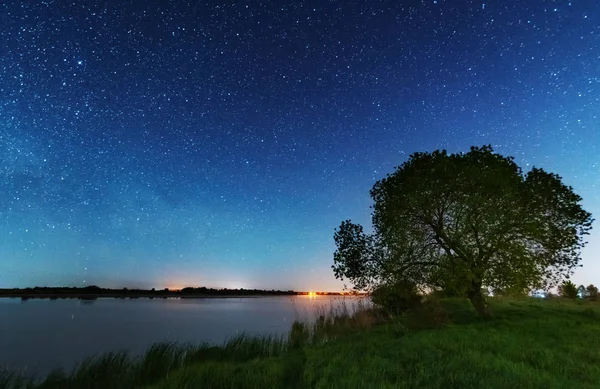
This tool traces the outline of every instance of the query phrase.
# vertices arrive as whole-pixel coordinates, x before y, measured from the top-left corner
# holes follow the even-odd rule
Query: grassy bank
[[[479,320],[466,300],[443,300],[431,309],[419,311],[379,324],[377,319],[364,311],[355,316],[348,314],[337,319],[326,315],[311,326],[295,324],[289,338],[236,338],[221,348],[205,346],[187,349],[174,346],[157,346],[142,360],[136,363],[116,354],[82,367],[70,376],[57,378],[54,384],[50,380],[39,388],[149,388],[157,389],[206,388],[520,388],[599,388],[600,379],[600,304],[592,302],[579,303],[557,300],[491,300],[494,318],[487,321]]]
[[[421,324],[433,328],[426,314],[421,317],[405,317],[363,332],[351,333],[331,343],[294,350],[276,358],[257,359],[243,363],[201,364],[185,368],[151,388],[155,389],[188,388],[487,388],[600,388],[600,305],[591,303],[582,305],[572,303],[534,300],[512,301],[491,301],[496,316],[490,321],[479,321],[466,301],[448,300],[443,303],[451,315],[450,321],[440,328],[419,329]]]

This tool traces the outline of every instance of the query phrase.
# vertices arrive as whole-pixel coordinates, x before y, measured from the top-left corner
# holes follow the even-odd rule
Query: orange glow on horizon
[[[312,297],[316,297],[320,295],[336,294],[343,295],[350,295],[351,293],[347,291],[337,291],[325,292],[321,291],[317,292],[313,291],[307,292],[298,292],[298,294],[303,294]],[[201,287],[196,285],[180,284],[171,284],[160,288],[156,288],[157,290],[161,290],[165,288],[171,291],[180,291],[184,288],[189,287],[196,288]],[[226,289],[241,289],[241,287],[229,287]],[[222,289],[220,288],[214,288],[217,289]]]
[[[179,291],[184,288],[184,287],[177,285],[170,286],[172,285],[165,287],[170,291]]]

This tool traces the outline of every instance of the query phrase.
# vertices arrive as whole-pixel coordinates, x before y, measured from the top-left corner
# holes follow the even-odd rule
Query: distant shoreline
[[[273,290],[243,289],[215,289],[203,287],[195,288],[191,287],[187,287],[180,290],[174,290],[164,289],[160,290],[122,289],[107,289],[94,286],[89,286],[84,288],[56,287],[45,287],[4,289],[0,289],[0,298],[20,298],[24,300],[33,299],[70,299],[93,300],[100,298],[108,298],[127,299],[144,298],[153,299],[182,298],[186,299],[197,298],[239,298],[281,296],[341,296],[350,295],[349,293],[335,292],[305,292]]]
[[[307,294],[268,294],[263,295],[259,294],[239,295],[217,295],[175,294],[171,295],[159,294],[0,294],[0,298],[15,298],[38,299],[87,299],[110,298],[117,298],[130,299],[141,298],[158,299],[181,298],[246,298],[267,297],[298,296]]]

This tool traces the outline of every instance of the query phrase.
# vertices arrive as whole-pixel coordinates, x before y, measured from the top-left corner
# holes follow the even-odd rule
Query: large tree
[[[335,232],[336,250],[332,267],[337,278],[347,279],[360,289],[405,279],[429,288],[444,288],[465,295],[482,316],[490,315],[481,288],[522,290],[528,288],[540,288],[556,285],[564,276],[568,277],[580,261],[580,250],[584,245],[583,236],[589,233],[593,221],[590,213],[582,209],[580,197],[556,175],[535,167],[524,175],[512,157],[506,157],[494,152],[491,146],[473,147],[466,153],[448,154],[445,150],[415,153],[391,174],[376,183],[370,193],[374,202],[372,216],[373,234],[365,234],[362,227],[346,219]]]

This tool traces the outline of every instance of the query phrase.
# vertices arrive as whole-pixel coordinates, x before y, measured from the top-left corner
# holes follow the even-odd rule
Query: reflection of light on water
[[[371,305],[370,299],[366,296],[342,295],[330,295],[319,292],[304,292],[303,294],[295,296],[289,299],[293,312],[290,319],[291,322],[296,321],[307,323],[313,322],[322,316],[348,315],[352,315],[364,309],[369,309]]]

